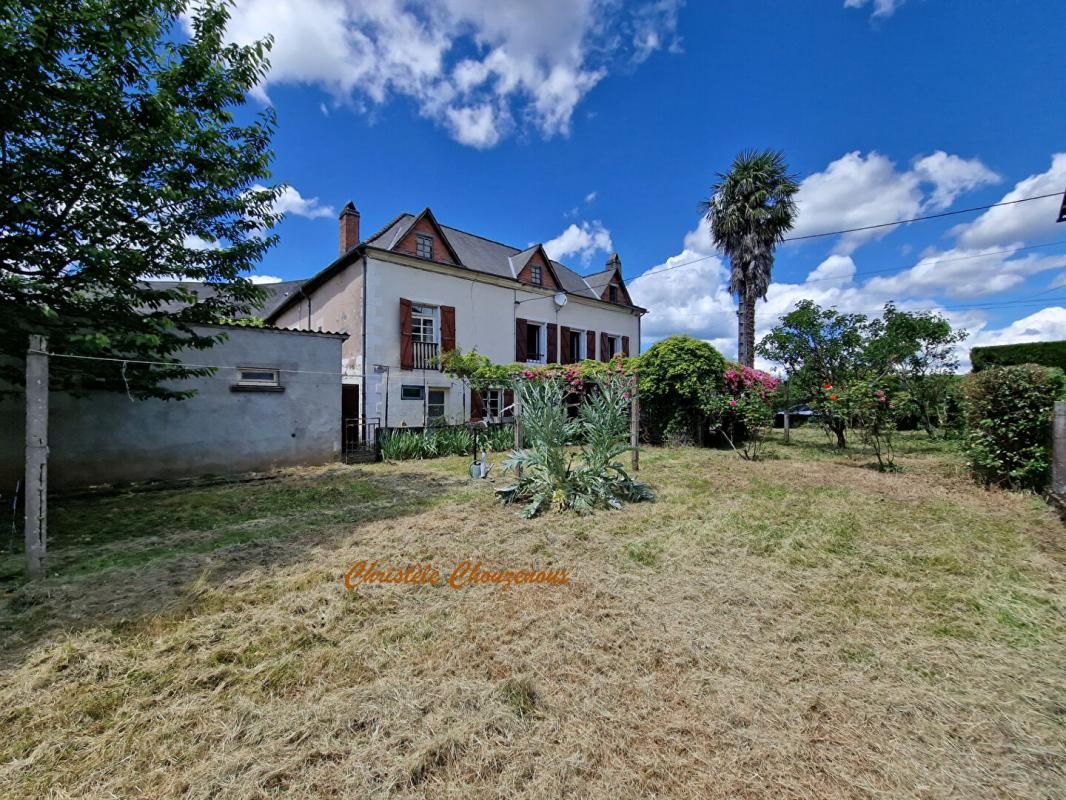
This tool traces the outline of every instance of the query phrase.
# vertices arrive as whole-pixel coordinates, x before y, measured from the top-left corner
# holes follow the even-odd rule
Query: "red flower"
[[[829,397],[830,402],[831,401],[835,401],[837,400],[837,396],[835,394],[831,394]]]
[[[832,388],[832,385],[828,383],[826,383],[822,385],[825,390],[828,390]]]

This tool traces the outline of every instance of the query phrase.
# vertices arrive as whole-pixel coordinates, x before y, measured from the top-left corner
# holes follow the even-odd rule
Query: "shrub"
[[[707,343],[689,336],[671,336],[653,345],[639,357],[640,394],[641,404],[649,434],[655,442],[667,438],[682,442],[694,441],[705,426],[700,401],[708,394],[721,389],[726,361],[715,348]]]
[[[1041,490],[1048,484],[1050,476],[1050,428],[1055,400],[1062,395],[1063,371],[1032,364],[992,368],[966,377],[965,383],[967,428],[966,445],[969,466],[975,478],[985,484],[1017,489]]]
[[[913,405],[910,395],[903,391],[895,391],[886,380],[863,380],[854,382],[848,390],[849,407],[854,415],[855,423],[860,427],[862,443],[871,447],[877,459],[880,472],[896,472],[900,469],[894,460],[893,436],[897,429],[900,414],[909,412]]]
[[[473,431],[465,427],[433,427],[422,430],[390,430],[383,434],[381,445],[382,459],[389,461],[394,461],[474,454],[475,437]],[[478,449],[499,452],[513,448],[513,428],[503,427],[479,431],[477,437]]]
[[[723,390],[710,392],[705,395],[701,403],[702,411],[706,414],[711,430],[720,435],[735,452],[746,460],[760,460],[768,431],[773,427],[774,412],[780,380],[770,374],[736,364],[729,364],[723,375]]]
[[[568,388],[559,375],[540,375],[520,382],[515,389],[519,394],[526,447],[513,452],[504,463],[504,470],[519,473],[512,485],[497,489],[497,497],[504,503],[526,502],[521,515],[529,518],[548,508],[559,512],[571,510],[586,514],[597,508],[621,509],[623,501],[635,502],[654,498],[648,486],[629,477],[618,459],[629,450],[628,437],[629,396],[633,380],[619,363],[617,372],[606,372],[581,405],[577,419],[569,419],[563,400]],[[583,443],[579,454],[567,447],[567,442],[580,439]]]

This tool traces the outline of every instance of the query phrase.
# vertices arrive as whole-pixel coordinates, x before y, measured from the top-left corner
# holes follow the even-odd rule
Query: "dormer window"
[[[608,296],[611,303],[618,303],[618,286],[613,284],[609,286]]]
[[[535,285],[539,286],[543,284],[542,267],[534,263],[531,267],[531,282]]]
[[[416,234],[416,255],[420,258],[432,260],[433,244],[433,237],[426,234]]]

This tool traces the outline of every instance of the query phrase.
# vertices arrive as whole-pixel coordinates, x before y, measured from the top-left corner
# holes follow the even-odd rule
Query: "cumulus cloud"
[[[285,186],[275,205],[275,209],[278,213],[295,215],[311,219],[336,217],[337,213],[332,206],[322,204],[317,197],[309,198],[304,198],[299,191],[290,186]],[[264,188],[256,186],[257,190]]]
[[[1056,238],[1056,224],[1058,205],[1054,198],[1049,198],[988,209],[972,222],[956,226],[953,231],[960,246],[974,248],[1008,245],[1040,237]],[[1051,165],[1047,171],[1030,176],[1018,182],[1013,189],[1004,195],[999,202],[1004,202],[1048,194],[1061,194],[1066,186],[1066,153],[1053,154]]]
[[[532,128],[547,137],[567,134],[575,107],[592,88],[619,64],[642,61],[658,50],[676,50],[679,0],[645,1],[631,10],[620,7],[616,0],[543,0],[537,3],[501,3],[490,0],[236,0],[228,32],[232,40],[245,43],[273,34],[276,39],[270,55],[271,71],[257,93],[265,101],[272,85],[299,84],[321,86],[336,102],[366,108],[398,96],[413,99],[420,114],[441,124],[458,142],[477,148],[491,147],[516,128]]]
[[[586,267],[597,252],[609,253],[612,249],[612,243],[610,233],[599,220],[570,225],[560,234],[543,245],[548,256],[554,260],[563,261],[570,256],[577,256]]]
[[[282,278],[268,275],[253,275],[249,277],[253,284],[273,284],[282,282]]]
[[[861,9],[868,6],[872,8],[872,17],[890,17],[898,8],[904,4],[905,0],[845,0],[844,7],[849,8]]]
[[[797,223],[789,237],[798,237],[835,230],[859,228],[912,218],[926,211],[943,210],[961,194],[999,180],[998,176],[976,159],[966,159],[940,151],[916,159],[911,168],[901,170],[887,157],[875,152],[865,155],[855,150],[830,163],[824,171],[814,173],[803,180],[796,198],[798,209]],[[894,228],[884,227],[842,235],[836,243],[836,253],[848,255],[864,243],[888,235]]]

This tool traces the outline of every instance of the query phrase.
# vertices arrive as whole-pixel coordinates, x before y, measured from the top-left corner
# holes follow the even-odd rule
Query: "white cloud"
[[[807,282],[824,283],[841,286],[851,282],[856,270],[856,266],[851,256],[831,255],[807,276]]]
[[[1002,178],[976,159],[969,160],[938,151],[930,155],[920,158],[913,164],[913,172],[921,180],[934,186],[933,192],[925,206],[929,210],[937,211],[949,208],[960,194],[988,185],[999,183]]]
[[[845,0],[844,7],[860,9],[868,6],[872,7],[872,17],[887,17],[892,15],[898,8],[904,4],[905,0]]]
[[[585,196],[584,201],[586,204],[590,204],[595,201],[597,197],[597,191],[592,191]]]
[[[273,284],[282,282],[283,279],[279,277],[267,275],[253,275],[249,277],[253,284]]]
[[[676,49],[679,0],[646,1],[630,12],[613,0],[549,0],[501,3],[493,0],[236,0],[227,36],[242,44],[274,34],[270,73],[257,93],[264,100],[272,84],[302,84],[320,86],[339,103],[349,103],[358,108],[380,104],[396,96],[413,99],[420,114],[441,124],[461,143],[480,148],[490,147],[513,130],[531,128],[547,137],[567,134],[576,105],[617,64],[643,60],[657,49]]]
[[[1055,238],[1060,231],[1056,226],[1058,206],[1054,198],[1050,198],[988,209],[972,222],[957,226],[953,230],[960,246],[972,248],[995,246],[1007,246],[1039,237]],[[1052,156],[1051,166],[1047,171],[1026,178],[1018,182],[999,202],[1003,202],[1052,193],[1061,194],[1066,186],[1066,153],[1059,153]]]
[[[1059,306],[1047,307],[996,330],[981,330],[974,334],[968,343],[968,347],[1059,340],[1066,339],[1066,308]]]
[[[449,108],[445,112],[452,135],[460,143],[480,149],[492,148],[500,140],[501,132],[494,108],[486,103],[475,107]]]
[[[788,236],[796,237],[836,230],[858,228],[912,218],[925,211],[945,209],[962,193],[999,180],[998,176],[976,159],[968,160],[941,151],[916,159],[911,169],[901,170],[888,158],[874,151],[865,155],[855,150],[830,163],[824,171],[814,173],[803,180],[796,198],[798,209],[797,224]],[[894,231],[892,226],[842,235],[836,243],[836,253],[848,255],[863,243],[882,237]]]
[[[336,217],[337,213],[332,206],[321,204],[318,198],[305,198],[294,188],[290,186],[285,186],[275,205],[276,212],[284,214],[291,214],[311,219]],[[256,186],[257,190],[264,188]]]
[[[182,244],[185,248],[197,250],[221,250],[221,243],[216,240],[211,241],[195,235],[191,234],[185,237]]]
[[[582,264],[587,266],[596,252],[608,253],[613,249],[610,233],[600,221],[593,221],[570,225],[560,234],[543,245],[549,257],[560,262],[572,255],[578,256]]]

